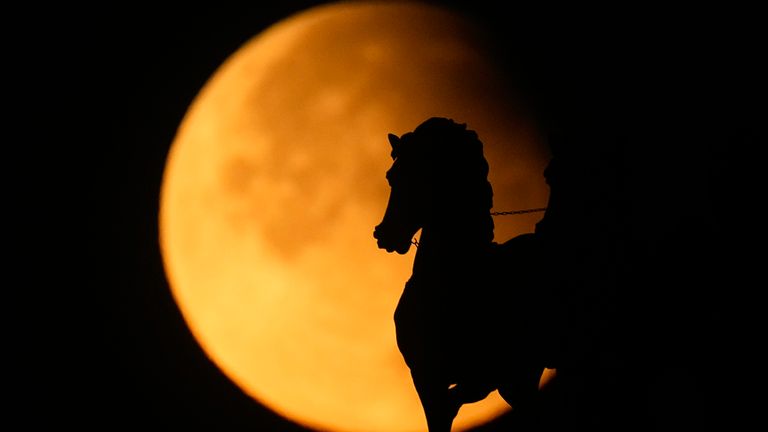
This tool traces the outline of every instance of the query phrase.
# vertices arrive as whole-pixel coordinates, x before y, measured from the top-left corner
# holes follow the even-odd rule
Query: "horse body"
[[[492,190],[487,178],[488,166],[475,133],[449,119],[432,118],[400,138],[389,134],[394,162],[387,174],[392,190],[384,218],[373,232],[380,248],[406,254],[414,234],[421,228],[421,236],[411,277],[406,284],[394,315],[398,347],[409,369],[424,408],[430,432],[448,432],[461,404],[479,401],[495,389],[512,406],[522,406],[536,394],[540,375],[550,359],[543,344],[548,323],[535,308],[549,301],[546,290],[532,289],[542,261],[540,241],[533,233],[519,236],[500,244],[493,241]]]

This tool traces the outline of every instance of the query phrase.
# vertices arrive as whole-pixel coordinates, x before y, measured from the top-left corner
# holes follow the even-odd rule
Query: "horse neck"
[[[437,267],[443,269],[447,266],[462,265],[482,253],[489,248],[493,240],[493,221],[489,211],[461,212],[437,215],[438,217],[430,218],[423,226],[414,263],[414,273],[432,271]]]

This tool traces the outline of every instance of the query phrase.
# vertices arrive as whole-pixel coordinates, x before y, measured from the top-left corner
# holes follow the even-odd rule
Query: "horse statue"
[[[483,400],[495,389],[516,412],[535,401],[544,367],[553,367],[553,352],[547,339],[553,330],[553,317],[546,314],[547,304],[552,304],[552,293],[540,285],[544,251],[536,233],[525,233],[502,243],[494,242],[493,191],[488,179],[489,167],[483,153],[483,145],[476,132],[448,118],[432,117],[401,137],[388,133],[393,164],[386,174],[391,190],[383,220],[373,231],[379,248],[403,254],[409,251],[416,233],[421,230],[411,276],[405,285],[394,314],[397,345],[410,372],[424,411],[429,432],[449,432],[461,405]]]

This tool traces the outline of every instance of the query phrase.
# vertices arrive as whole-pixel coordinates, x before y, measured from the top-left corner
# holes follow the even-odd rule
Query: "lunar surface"
[[[374,3],[354,2],[316,7],[283,20],[247,42],[215,72],[189,108],[169,152],[161,193],[160,238],[166,272],[176,302],[200,345],[220,369],[257,402],[306,427],[335,431],[397,432],[427,430],[423,412],[395,340],[393,312],[413,263],[413,250],[404,256],[387,254],[378,249],[370,233],[383,215],[389,191],[384,175],[391,163],[387,133],[403,134],[431,116],[448,117],[468,125],[484,142],[497,211],[546,206],[548,190],[542,175],[548,156],[535,131],[485,44],[481,30],[465,17],[431,6],[395,2]],[[495,392],[486,400],[462,408],[454,428],[461,431],[492,419],[510,409]],[[496,218],[496,239],[500,242],[531,229],[541,214]]]

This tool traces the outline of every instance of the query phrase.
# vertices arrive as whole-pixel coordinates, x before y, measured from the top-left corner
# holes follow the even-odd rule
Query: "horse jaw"
[[[411,243],[409,242],[410,243],[406,244],[405,245],[398,248],[395,248],[394,251],[401,255],[403,255],[407,253],[409,251]],[[393,250],[386,249],[388,250],[386,251],[391,253]]]

